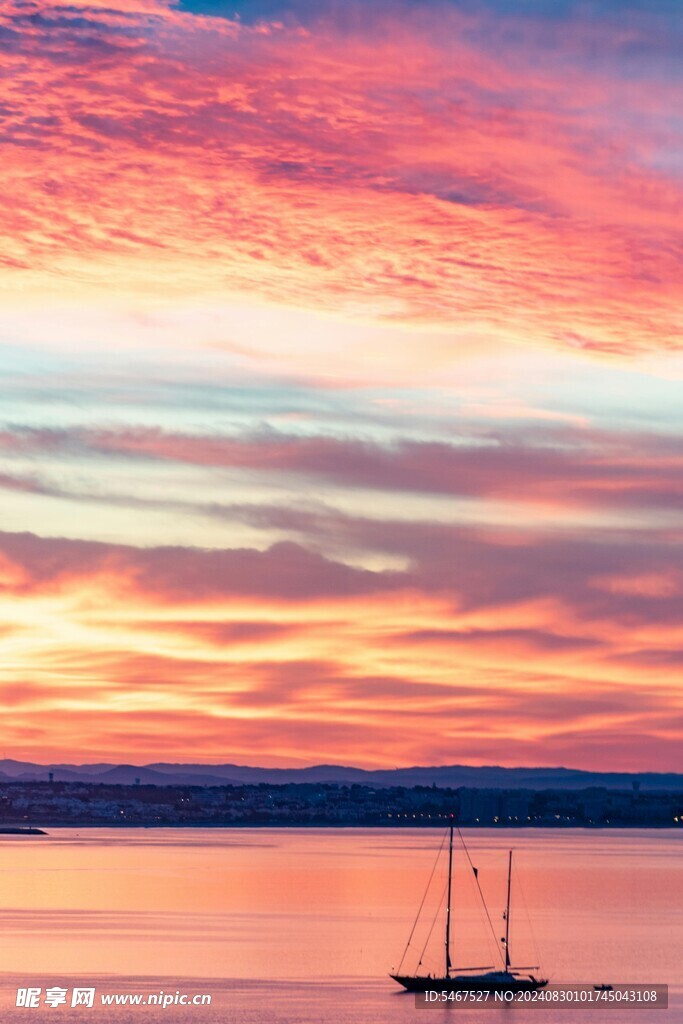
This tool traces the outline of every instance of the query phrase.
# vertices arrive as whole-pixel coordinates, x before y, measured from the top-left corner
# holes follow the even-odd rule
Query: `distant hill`
[[[642,772],[636,773],[594,772],[563,768],[506,768],[498,766],[471,767],[459,765],[368,770],[348,766],[320,765],[303,768],[275,769],[228,764],[214,765],[157,763],[141,766],[103,763],[84,765],[59,764],[45,765],[6,759],[0,761],[0,782],[46,780],[51,772],[55,781],[86,781],[93,783],[134,784],[138,778],[141,784],[162,785],[196,785],[316,783],[358,784],[372,787],[434,785],[441,788],[554,789],[582,789],[590,787],[603,787],[609,789],[629,789],[636,783],[642,790],[683,791],[683,774]]]

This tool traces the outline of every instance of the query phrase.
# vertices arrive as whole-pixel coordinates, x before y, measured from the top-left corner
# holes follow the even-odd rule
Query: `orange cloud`
[[[0,590],[0,613],[8,626],[0,692],[7,743],[22,757],[86,758],[122,760],[191,759],[200,748],[202,760],[278,758],[280,762],[335,760],[366,764],[474,760],[487,757],[494,739],[505,746],[509,763],[524,763],[533,747],[541,761],[554,756],[585,767],[671,767],[680,658],[677,594],[607,593],[593,585],[621,565],[627,579],[645,557],[620,545],[613,550],[527,538],[526,546],[500,550],[472,534],[454,532],[449,545],[416,547],[409,572],[383,573],[352,569],[282,544],[266,552],[131,548],[4,534],[0,539],[6,566]],[[636,730],[642,737],[636,755],[623,738]]]

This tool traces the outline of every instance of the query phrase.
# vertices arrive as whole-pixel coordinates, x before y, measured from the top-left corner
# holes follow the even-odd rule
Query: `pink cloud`
[[[311,27],[243,24],[179,12],[160,3],[76,8],[36,0],[30,5],[7,4],[0,25],[13,41],[2,58],[7,77],[0,101],[5,109],[7,257],[40,278],[57,269],[103,289],[113,275],[121,292],[204,296],[230,289],[307,307],[356,309],[380,318],[426,322],[558,345],[621,353],[678,345],[680,181],[659,156],[675,143],[671,121],[675,92],[665,79],[630,83],[614,69],[623,41],[596,27],[574,27],[558,40],[560,72],[542,58],[548,30],[525,20],[510,48],[482,41],[489,24],[443,8],[393,16],[384,7],[372,21],[372,32],[322,17]],[[587,56],[603,45],[611,76],[591,66]]]
[[[237,435],[190,434],[149,428],[47,430],[13,429],[0,434],[0,447],[11,456],[74,454],[98,457],[121,457],[216,468],[245,470],[253,474],[296,479],[318,478],[340,487],[502,500],[558,508],[677,509],[683,497],[683,447],[674,436],[562,427],[514,430],[469,429],[464,425],[456,443],[406,440],[387,444],[342,437],[304,436],[271,430]],[[34,475],[6,474],[0,477],[0,487],[50,494],[50,487]]]

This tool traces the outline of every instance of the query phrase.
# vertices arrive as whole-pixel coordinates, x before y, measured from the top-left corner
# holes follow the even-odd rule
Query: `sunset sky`
[[[344,763],[368,767],[450,763],[668,770],[679,768],[683,712],[683,281],[681,270],[683,14],[676,0],[5,0],[0,7],[0,374],[0,702],[3,757],[48,761],[186,761],[289,765]]]

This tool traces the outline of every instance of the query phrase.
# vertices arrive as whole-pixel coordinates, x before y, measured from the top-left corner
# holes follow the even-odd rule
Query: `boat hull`
[[[498,975],[499,976],[461,976],[437,978],[433,977],[392,975],[392,978],[410,992],[443,991],[453,992],[458,991],[466,991],[489,992],[494,993],[535,991],[547,985],[547,979],[538,979],[532,976],[523,977]]]

